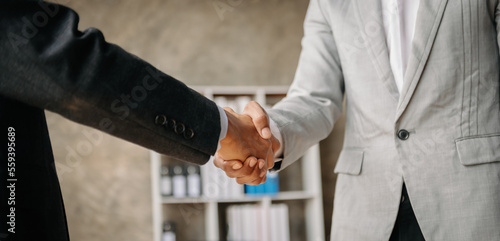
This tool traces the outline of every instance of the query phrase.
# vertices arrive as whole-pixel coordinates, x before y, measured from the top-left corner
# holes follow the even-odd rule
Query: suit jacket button
[[[176,134],[180,134],[184,133],[185,129],[185,125],[183,123],[179,122],[179,124],[178,122],[174,129],[174,131]]]
[[[174,130],[175,130],[176,126],[177,126],[177,124],[176,120],[172,119],[169,119],[167,123],[166,122],[166,127],[171,129]]]
[[[157,115],[155,118],[155,124],[158,125],[165,125],[167,121],[167,119],[165,115]]]
[[[407,130],[403,129],[402,129],[398,131],[397,135],[400,140],[407,140],[409,138],[410,134]]]
[[[187,128],[183,134],[185,139],[191,139],[193,138],[195,133],[194,132],[191,128],[188,128],[188,130]]]

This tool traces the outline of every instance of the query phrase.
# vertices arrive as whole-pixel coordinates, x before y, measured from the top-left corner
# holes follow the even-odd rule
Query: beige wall
[[[60,2],[76,10],[80,15],[80,29],[95,27],[101,30],[109,42],[115,43],[156,66],[161,70],[191,85],[289,85],[293,79],[300,51],[300,41],[303,34],[302,26],[308,1],[303,0],[135,0],[61,0]],[[148,151],[142,148],[68,121],[49,112],[47,116],[55,156],[63,190],[72,241],[100,240],[113,241],[148,241],[152,239],[151,216],[151,195]],[[322,159],[326,230],[329,235],[332,205],[334,176],[333,169],[342,141],[343,123],[333,132],[338,134],[322,142]],[[214,5],[225,6],[227,11],[217,9]]]

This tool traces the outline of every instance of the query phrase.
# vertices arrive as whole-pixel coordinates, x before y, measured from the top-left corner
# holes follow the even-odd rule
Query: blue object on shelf
[[[278,173],[268,173],[267,176],[267,180],[265,183],[265,192],[266,194],[275,195],[279,192],[279,180]]]
[[[267,179],[265,183],[258,185],[245,185],[245,193],[250,196],[259,196],[268,195],[272,196],[276,195],[279,191],[279,180],[278,173],[268,173],[267,175]]]

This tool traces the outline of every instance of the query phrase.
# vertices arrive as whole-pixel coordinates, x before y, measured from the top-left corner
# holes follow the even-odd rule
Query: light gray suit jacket
[[[411,52],[402,92],[398,92],[391,69],[382,20],[382,12],[379,0],[311,0],[306,17],[302,51],[295,79],[286,98],[268,113],[277,122],[284,139],[284,157],[282,169],[297,159],[312,145],[327,136],[341,112],[343,98],[346,97],[347,120],[344,145],[335,170],[339,174],[336,188],[331,240],[388,240],[394,225],[400,201],[402,184],[406,183],[415,214],[426,240],[500,240],[500,173],[499,34],[500,8],[498,0],[421,0]],[[409,139],[403,140],[398,137],[398,130],[409,131]]]

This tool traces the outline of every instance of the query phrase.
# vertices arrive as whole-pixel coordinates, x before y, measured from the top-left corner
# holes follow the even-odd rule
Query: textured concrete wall
[[[76,10],[80,16],[80,30],[93,26],[103,32],[107,40],[142,58],[156,66],[161,70],[191,85],[289,85],[293,78],[300,51],[300,43],[303,33],[302,24],[308,4],[307,0],[91,0],[84,1],[71,0],[58,0],[62,3]],[[140,147],[97,132],[64,119],[48,112],[48,122],[65,201],[72,241],[100,240],[113,241],[148,241],[152,239],[151,224],[151,196],[148,151]],[[322,159],[325,201],[325,215],[327,235],[330,227],[334,178],[333,168],[342,140],[342,124],[334,131],[341,134],[322,142]]]
[[[57,168],[64,199],[70,234],[73,241],[102,240],[110,241],[127,240],[152,240],[151,192],[150,169],[148,151],[138,146],[118,139],[93,129],[76,124],[52,113],[47,113],[47,120]]]

